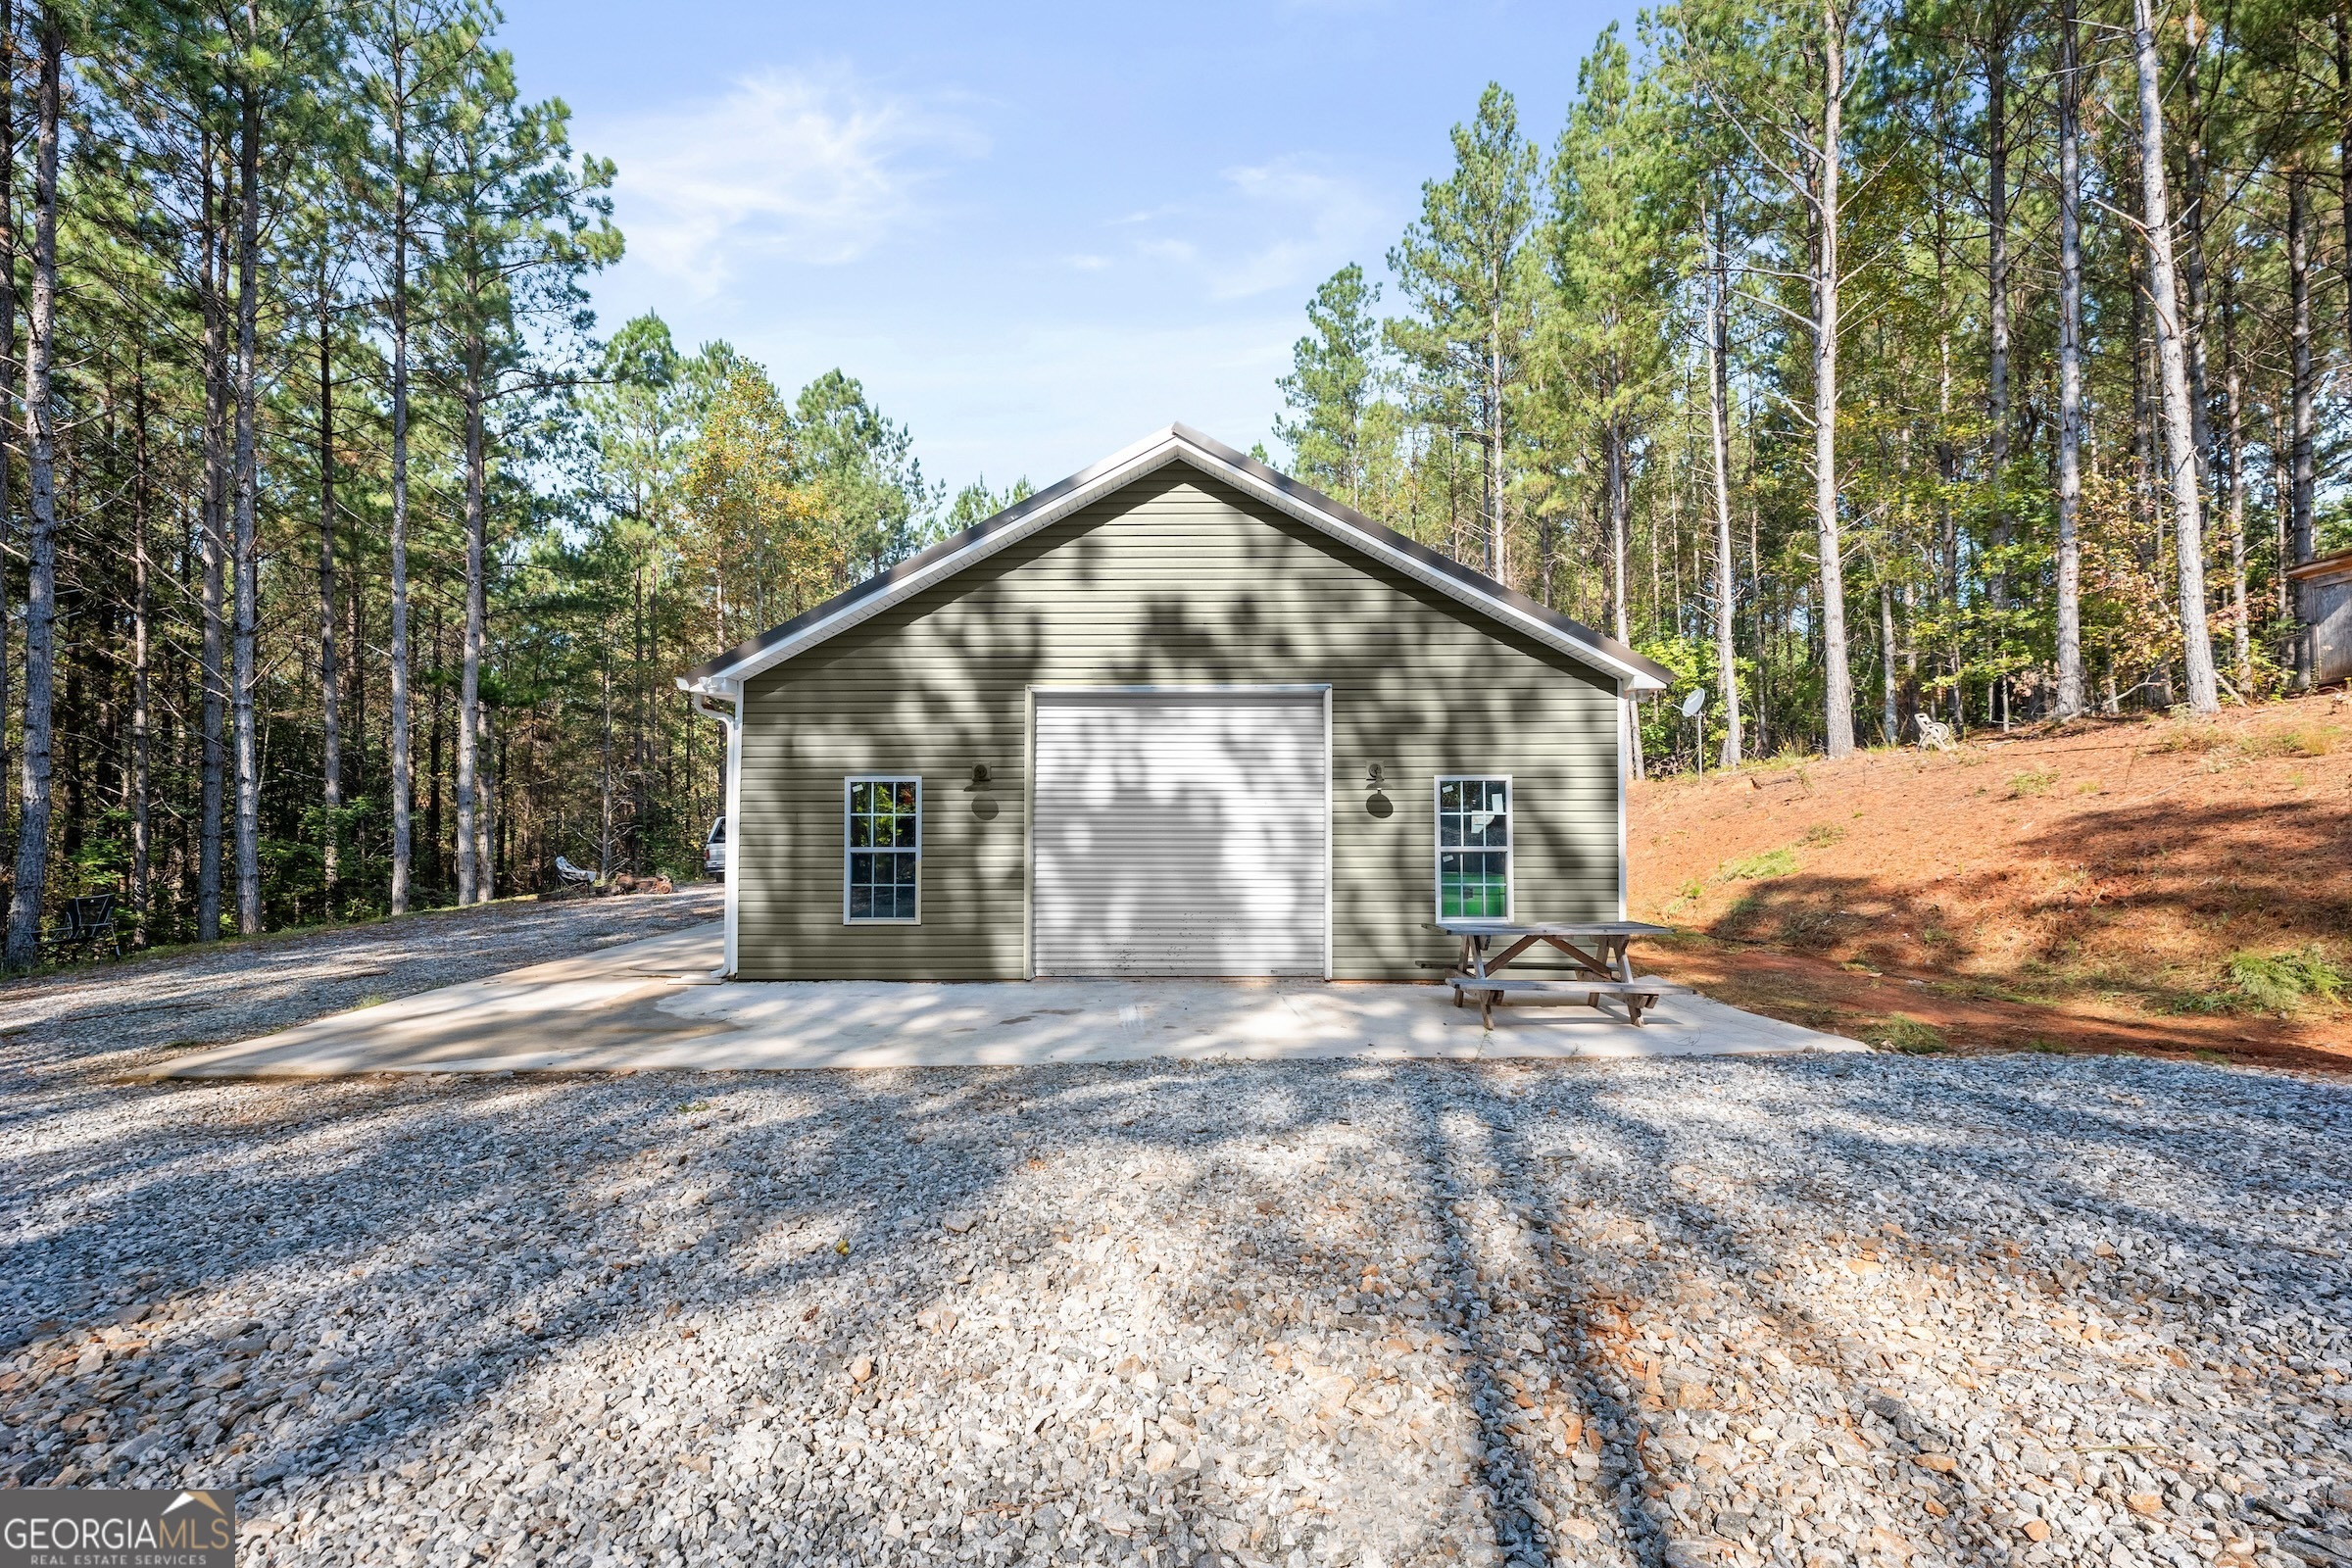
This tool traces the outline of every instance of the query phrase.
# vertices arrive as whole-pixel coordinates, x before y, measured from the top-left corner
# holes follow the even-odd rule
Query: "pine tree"
[[[1536,151],[1519,133],[1515,101],[1497,85],[1489,84],[1471,123],[1452,127],[1455,168],[1446,179],[1424,184],[1421,217],[1387,259],[1402,295],[1420,315],[1391,323],[1391,344],[1417,370],[1426,407],[1477,443],[1482,471],[1478,505],[1484,526],[1486,572],[1498,581],[1508,581],[1506,492],[1514,402],[1522,391],[1530,314],[1527,241],[1537,220]]]
[[[1277,418],[1274,433],[1293,450],[1291,472],[1353,506],[1362,506],[1365,477],[1364,424],[1377,389],[1380,326],[1374,312],[1381,286],[1366,282],[1361,267],[1351,262],[1323,283],[1306,309],[1309,331],[1293,346],[1293,373],[1277,383],[1296,418]]]

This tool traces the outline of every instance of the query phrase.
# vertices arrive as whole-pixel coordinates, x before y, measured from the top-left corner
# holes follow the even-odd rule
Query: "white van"
[[[717,880],[724,880],[726,868],[726,818],[722,815],[713,821],[707,838],[704,857],[704,870],[707,875]]]

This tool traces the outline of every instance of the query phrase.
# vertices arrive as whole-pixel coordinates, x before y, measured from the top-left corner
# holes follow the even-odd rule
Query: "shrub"
[[[1915,1054],[1940,1054],[1950,1049],[1941,1031],[1931,1025],[1899,1013],[1886,1016],[1880,1025],[1883,1046],[1900,1053]]]
[[[1795,856],[1790,848],[1780,848],[1725,863],[1721,874],[1724,881],[1748,880],[1763,880],[1790,874],[1796,869]]]
[[[2199,755],[2213,751],[2225,744],[2224,738],[2207,725],[2182,726],[2147,747],[2148,754],[2180,754]]]
[[[2239,993],[2267,1010],[2289,1011],[2307,999],[2330,1003],[2340,999],[2351,977],[2315,943],[2300,950],[2265,956],[2247,952],[2234,953],[2228,961],[2229,977]]]
[[[2327,727],[2297,727],[2250,737],[2240,743],[2239,750],[2249,758],[2316,758],[2328,755],[2333,750],[2335,733]]]
[[[1741,895],[1730,905],[1715,924],[1715,929],[1726,932],[1737,932],[1750,927],[1760,914],[1762,901],[1757,894],[1750,892]]]

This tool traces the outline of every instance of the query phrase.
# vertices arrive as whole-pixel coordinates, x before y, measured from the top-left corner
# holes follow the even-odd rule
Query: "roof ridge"
[[[840,630],[879,611],[895,592],[903,595],[959,569],[958,557],[976,561],[1012,541],[1006,536],[1045,514],[1057,514],[1063,503],[1104,477],[1129,469],[1129,480],[1162,465],[1137,466],[1162,448],[1187,448],[1354,535],[1370,551],[1403,558],[1408,570],[1441,578],[1511,618],[1534,622],[1602,662],[1661,690],[1674,681],[1673,673],[1637,651],[1401,533],[1188,424],[1173,420],[1130,445],[1004,509],[685,672],[676,683],[692,691],[718,679],[747,678],[832,634],[817,632],[828,621],[841,620]],[[871,601],[872,609],[848,620],[845,615]]]

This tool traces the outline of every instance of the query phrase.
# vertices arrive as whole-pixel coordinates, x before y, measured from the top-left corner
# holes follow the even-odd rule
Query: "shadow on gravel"
[[[1238,1129],[1185,1108],[1254,1073],[1242,1067],[1134,1075],[1096,1069],[555,1081],[344,1083],[305,1086],[285,1115],[251,1111],[252,1085],[121,1090],[153,1102],[141,1131],[64,1143],[15,1168],[20,1227],[0,1251],[0,1278],[42,1283],[50,1298],[12,1310],[10,1349],[31,1336],[52,1412],[102,1412],[161,1382],[159,1441],[142,1452],[127,1421],[27,1427],[37,1451],[0,1457],[0,1475],[19,1485],[130,1481],[159,1472],[258,1488],[257,1509],[303,1481],[357,1476],[420,1454],[552,1364],[624,1350],[641,1361],[719,1329],[741,1310],[817,1295],[805,1338],[776,1348],[807,1362],[835,1416],[856,1396],[833,1365],[842,1346],[870,1342],[925,1304],[894,1287],[943,1245],[948,1220],[998,1206],[1013,1173],[1083,1143],[1188,1148],[1212,1160],[1227,1140],[1286,1140],[1321,1121],[1315,1102],[1357,1093],[1335,1079],[1259,1099],[1255,1123]],[[120,1319],[131,1299],[163,1304],[127,1328],[153,1349],[97,1365],[41,1354],[61,1328]],[[1215,1216],[1245,1241],[1278,1256],[1318,1252],[1290,1223],[1297,1195],[1266,1185],[1252,1214]],[[1014,1262],[1034,1261],[1054,1239],[1010,1210],[990,1223]],[[1012,1503],[1060,1491],[1060,1477],[1018,1476],[991,1501]],[[1201,1126],[1196,1134],[1133,1114],[1139,1099]],[[1020,1127],[1024,1114],[1077,1118],[1042,1136]],[[886,1368],[867,1396],[893,1393]],[[636,1230],[659,1215],[659,1240]]]
[[[10,1237],[0,1245],[0,1353],[31,1347],[0,1399],[17,1446],[0,1453],[0,1484],[244,1484],[256,1517],[425,1455],[560,1365],[621,1356],[673,1391],[695,1389],[719,1342],[743,1335],[776,1359],[778,1388],[821,1391],[779,1414],[801,1424],[906,1394],[888,1363],[861,1389],[845,1376],[842,1348],[875,1343],[928,1305],[956,1222],[983,1213],[992,1256],[1066,1282],[1084,1262],[1059,1250],[1086,1216],[1022,1208],[1021,1182],[1082,1150],[1183,1155],[1201,1171],[1183,1202],[1310,1303],[1305,1317],[1224,1302],[1200,1281],[1171,1281],[1173,1302],[1250,1343],[1281,1329],[1364,1337],[1440,1326],[1453,1334],[1454,1400],[1474,1430],[1473,1480],[1444,1518],[1396,1526],[1407,1556],[1467,1538],[1515,1562],[1576,1550],[1529,1502],[1577,1503],[1561,1462],[1511,1410],[1505,1385],[1531,1332],[1559,1359],[1605,1456],[1601,1504],[1640,1561],[1762,1514],[1669,1500],[1699,1475],[1661,1446],[1662,1369],[1630,1337],[1634,1314],[1678,1315],[1686,1273],[1755,1313],[1771,1346],[1830,1381],[1856,1422],[1911,1348],[1882,1344],[1865,1312],[1808,1290],[1798,1255],[1867,1232],[1888,1269],[1975,1268],[1987,1237],[1952,1238],[1945,1215],[1970,1192],[2015,1189],[2018,1236],[2077,1215],[2234,1255],[2240,1215],[2279,1231],[2308,1221],[2265,1178],[2298,1136],[2278,1114],[2279,1083],[2164,1068],[2213,1122],[2212,1159],[2184,1165],[2175,1110],[2110,1099],[2092,1063],[1757,1060],[1611,1067],[1171,1064],[807,1074],[166,1086],[74,1091],[17,1112],[54,1131],[6,1160]],[[1252,1174],[1251,1154],[1342,1126],[1391,1139],[1422,1173],[1402,1197],[1438,1237],[1436,1323],[1329,1307],[1380,1238],[1369,1218],[1359,1258],[1307,1225],[1317,1189]],[[1152,1474],[1123,1446],[1114,1480],[1165,1510],[1177,1561],[1200,1561],[1230,1518],[1209,1475]],[[1890,1496],[1912,1535],[1958,1555],[2001,1535],[1990,1500],[1944,1488],[1941,1520]],[[723,1437],[585,1415],[630,1462],[726,1459]],[[1006,1516],[1072,1484],[1014,1446],[966,1504]],[[1740,1147],[1779,1173],[1740,1207],[1670,1178]],[[834,1552],[864,1551],[875,1524],[845,1490],[811,1527]],[[1705,1114],[1727,1089],[1772,1107],[1770,1126]],[[2285,1279],[2269,1269],[2232,1302],[2256,1313],[2283,1304]],[[1489,1205],[1533,1230],[1532,1257],[1495,1242]],[[1774,1209],[1808,1217],[1814,1231],[1767,1235],[1753,1219]],[[149,1308],[108,1347],[70,1333],[122,1321],[135,1301]],[[1664,1083],[1687,1097],[1674,1120],[1638,1097]],[[573,1545],[551,1517],[534,1526],[550,1560]],[[1945,1096],[1932,1121],[1919,1117],[1921,1073]],[[2198,1212],[2159,1205],[2187,1179]],[[2241,1161],[2220,1134],[2271,1143]],[[1876,1196],[1869,1213],[1846,1213],[1857,1182]]]

